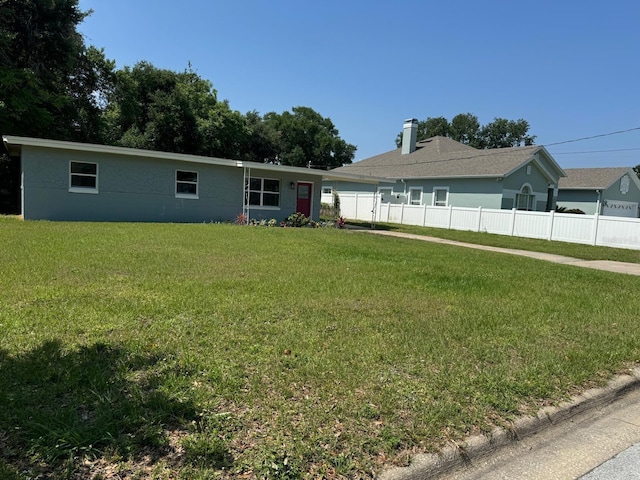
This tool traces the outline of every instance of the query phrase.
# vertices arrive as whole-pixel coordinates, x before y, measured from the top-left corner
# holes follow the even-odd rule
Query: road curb
[[[496,428],[488,435],[481,435],[470,437],[463,443],[449,446],[437,453],[416,455],[410,466],[393,468],[383,472],[377,477],[381,480],[424,480],[431,479],[494,453],[500,449],[507,447],[560,423],[567,421],[582,413],[608,405],[632,390],[640,387],[640,366],[629,370],[628,374],[615,376],[605,387],[591,389],[558,405],[541,409],[536,416],[524,416],[516,419],[509,429]]]

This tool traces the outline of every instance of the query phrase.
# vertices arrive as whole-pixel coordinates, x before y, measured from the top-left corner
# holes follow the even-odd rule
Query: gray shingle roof
[[[337,168],[334,172],[356,173],[397,179],[437,177],[446,177],[503,176],[509,173],[533,157],[543,147],[535,146],[480,150],[460,143],[449,138],[436,136],[417,143],[416,150],[412,153],[403,155],[400,148],[362,160],[353,164]]]
[[[599,189],[604,190],[610,186],[625,174],[629,173],[630,167],[611,167],[609,168],[590,168],[564,169],[568,177],[561,178],[558,185],[559,189]]]

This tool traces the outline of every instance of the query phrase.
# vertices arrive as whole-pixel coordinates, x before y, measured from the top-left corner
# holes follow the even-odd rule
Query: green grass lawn
[[[476,250],[335,229],[291,229],[202,224],[194,225],[29,222],[0,218],[0,478],[129,478],[368,478],[386,466],[406,463],[413,453],[437,450],[449,441],[487,430],[593,385],[640,360],[638,328],[640,278]]]
[[[378,223],[374,228],[378,230],[385,230],[429,236],[458,241],[498,247],[542,252],[568,256],[586,260],[608,260],[635,263],[640,263],[640,250],[604,247],[581,244],[511,236],[468,231],[454,230],[385,223]],[[370,222],[349,221],[350,224],[370,228]]]

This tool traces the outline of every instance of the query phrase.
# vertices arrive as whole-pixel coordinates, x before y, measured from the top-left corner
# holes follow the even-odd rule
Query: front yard
[[[226,225],[189,225],[25,222],[0,217],[0,478],[171,478],[368,478],[388,465],[406,464],[412,453],[437,450],[447,442],[493,428],[596,383],[640,360],[638,325],[640,278],[449,246],[333,229],[288,229]]]

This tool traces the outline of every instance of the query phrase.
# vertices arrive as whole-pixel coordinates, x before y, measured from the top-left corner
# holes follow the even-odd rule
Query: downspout
[[[246,226],[249,222],[250,211],[249,200],[250,176],[250,167],[243,167],[243,205],[242,210],[244,217],[244,222]]]

